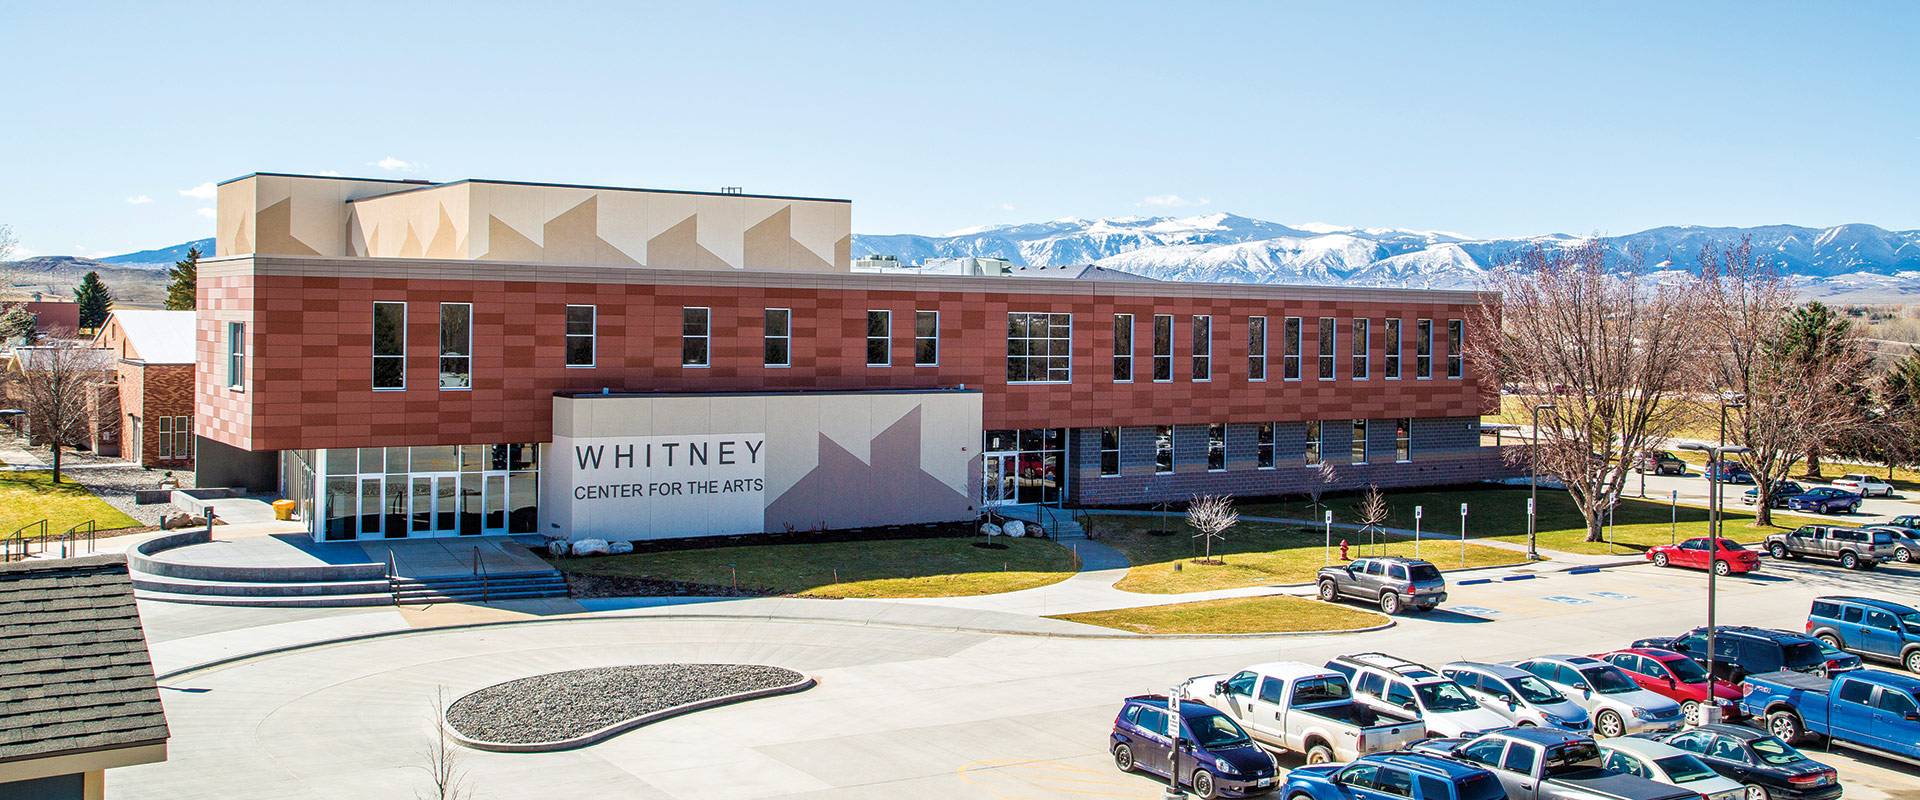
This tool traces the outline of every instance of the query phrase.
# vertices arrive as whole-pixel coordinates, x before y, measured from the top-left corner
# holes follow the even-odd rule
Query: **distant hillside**
[[[202,258],[212,258],[214,254],[214,239],[210,237],[162,248],[142,251],[98,259],[100,263],[132,266],[137,268],[170,267],[176,262],[185,258],[188,250],[198,246]]]
[[[8,299],[25,299],[37,294],[46,297],[70,299],[76,286],[87,272],[96,270],[115,299],[115,307],[136,308],[160,308],[164,306],[167,275],[163,269],[110,264],[98,260],[69,256],[42,256],[15,261],[6,265],[4,273],[11,278],[10,285],[0,288],[0,295]]]

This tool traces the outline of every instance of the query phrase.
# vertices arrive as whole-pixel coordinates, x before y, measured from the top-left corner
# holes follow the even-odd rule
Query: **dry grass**
[[[1267,596],[1250,598],[1236,598],[1061,615],[1052,618],[1144,634],[1242,634],[1345,631],[1374,627],[1385,623],[1388,619],[1380,614],[1351,607],[1288,596]]]

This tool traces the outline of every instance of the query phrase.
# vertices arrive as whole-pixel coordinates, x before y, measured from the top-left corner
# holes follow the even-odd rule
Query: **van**
[[[1879,599],[1845,596],[1828,596],[1814,599],[1806,624],[1806,632],[1832,647],[1863,656],[1897,662],[1910,672],[1920,673],[1920,611],[1911,606]]]

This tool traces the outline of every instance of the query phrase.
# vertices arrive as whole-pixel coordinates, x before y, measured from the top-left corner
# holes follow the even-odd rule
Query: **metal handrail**
[[[83,535],[88,546],[88,553],[95,552],[96,520],[89,519],[71,527],[62,533],[61,556],[66,558],[77,554],[77,549],[73,547],[76,539]]]
[[[473,572],[480,580],[482,591],[482,600],[483,604],[490,602],[489,579],[489,574],[479,548],[476,545],[473,549],[474,563]]]
[[[40,544],[43,554],[50,521],[44,518],[35,522],[23,525],[0,542],[0,561],[10,562],[31,557],[31,545],[37,540]],[[27,530],[38,528],[38,534],[30,539],[27,535]]]

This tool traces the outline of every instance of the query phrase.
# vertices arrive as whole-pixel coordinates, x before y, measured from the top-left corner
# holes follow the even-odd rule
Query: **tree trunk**
[[[1587,532],[1586,541],[1596,543],[1605,541],[1603,520],[1597,511],[1587,517]]]
[[[1821,478],[1820,450],[1817,447],[1809,450],[1805,460],[1806,466],[1806,476],[1812,478]]]
[[[51,445],[52,461],[52,483],[57,484],[61,482],[61,447],[56,439]]]
[[[1756,509],[1754,521],[1755,526],[1764,528],[1773,526],[1772,517],[1771,497],[1768,493],[1756,497]],[[1723,510],[1722,521],[1722,526],[1725,526],[1725,515]]]

